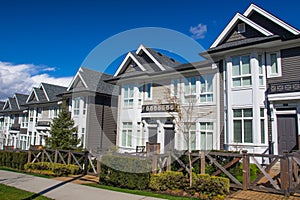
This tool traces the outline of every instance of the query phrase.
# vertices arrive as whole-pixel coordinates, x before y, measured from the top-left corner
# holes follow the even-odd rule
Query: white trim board
[[[125,66],[128,62],[129,58],[131,58],[139,67],[142,71],[146,71],[144,67],[140,64],[138,60],[133,56],[131,52],[129,52],[126,56],[125,58],[120,65],[117,70],[115,74],[114,75],[114,76],[118,76],[120,72]]]
[[[84,80],[80,74],[81,73],[79,72],[84,70],[80,67],[76,74],[72,80],[70,84],[67,89],[67,91],[71,91],[70,90],[73,85],[75,81],[75,79],[76,81],[78,76],[79,78],[82,82],[84,84],[85,88],[88,88],[87,85]]]
[[[247,18],[243,15],[239,13],[237,13],[228,24],[222,32],[211,46],[210,48],[218,47],[216,46],[224,40],[224,39],[237,23],[239,19],[245,23],[263,34],[263,35],[267,36],[271,36],[274,34],[272,33],[254,22]]]
[[[141,51],[145,52],[154,62],[162,71],[163,71],[167,70],[161,65],[162,64],[158,62],[148,50],[147,50],[145,46],[141,44],[138,49],[137,48],[136,54],[140,54]]]

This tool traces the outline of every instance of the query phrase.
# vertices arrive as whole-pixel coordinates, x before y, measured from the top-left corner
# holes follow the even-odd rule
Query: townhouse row
[[[113,76],[81,67],[70,84],[68,88],[50,89],[43,82],[39,88],[34,88],[29,96],[16,94],[4,103],[0,119],[2,146],[12,145],[19,148],[29,148],[29,145],[44,144],[45,137],[49,137],[49,124],[56,115],[62,102],[66,102],[79,131],[77,137],[81,138],[82,146],[92,151],[104,150],[116,146],[120,152],[134,152],[139,147],[144,147],[148,144],[159,144],[159,152],[163,153],[172,149],[183,150],[190,146],[192,150],[209,150],[213,149],[244,150],[255,153],[269,153],[280,154],[285,150],[290,151],[299,149],[300,117],[300,31],[252,3],[243,14],[237,13],[232,19],[207,51],[198,53],[205,59],[194,63],[182,63],[142,44],[135,52],[129,52]],[[181,112],[177,109],[180,104]],[[186,134],[190,140],[185,139]]]

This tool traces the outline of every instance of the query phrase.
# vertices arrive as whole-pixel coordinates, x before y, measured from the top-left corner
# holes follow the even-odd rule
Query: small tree
[[[80,141],[77,137],[77,127],[74,127],[74,120],[72,119],[70,114],[65,106],[62,106],[62,109],[58,116],[58,117],[53,119],[53,123],[51,124],[51,128],[50,132],[51,136],[47,141],[47,146],[48,146],[52,149],[76,149]]]
[[[179,90],[177,95],[172,94],[171,90],[168,88],[166,88],[166,92],[165,96],[164,101],[174,106],[174,111],[170,112],[169,110],[169,113],[172,117],[178,133],[183,134],[184,141],[186,145],[187,149],[188,161],[188,168],[187,170],[189,174],[189,180],[190,188],[192,185],[192,173],[191,144],[197,139],[194,137],[192,137],[191,133],[193,125],[194,125],[199,118],[209,115],[212,112],[202,113],[198,113],[196,112],[197,102],[198,98],[191,95],[183,104],[182,99],[184,96],[184,94],[181,88]],[[163,100],[159,100],[159,103],[162,104]]]

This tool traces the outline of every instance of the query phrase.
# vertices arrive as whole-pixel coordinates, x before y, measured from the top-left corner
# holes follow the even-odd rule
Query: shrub
[[[101,164],[100,183],[107,185],[110,185],[124,188],[135,189],[147,189],[150,179],[150,174],[151,170],[149,160],[145,159],[141,159],[133,157],[128,157],[124,155],[107,155],[102,157]]]
[[[29,163],[25,165],[25,169],[30,172],[37,172],[44,173],[48,174],[49,171],[51,173],[48,175],[62,176],[66,176],[70,174],[77,174],[79,171],[79,167],[76,165],[69,164],[71,165],[69,165],[57,163],[41,162],[37,162],[39,163]]]
[[[175,190],[181,189],[188,193],[191,197],[197,193],[202,194],[210,198],[212,197],[223,196],[229,192],[230,183],[228,178],[218,177],[212,176],[212,177],[207,174],[193,174],[193,184],[191,188],[189,185],[189,179],[187,175],[185,175],[181,172],[165,172],[155,175],[151,175],[150,181],[149,188],[156,191]]]
[[[23,170],[24,168],[24,164],[26,164],[27,160],[27,153],[23,152],[16,152],[0,151],[0,166],[4,167],[15,168],[13,169]]]

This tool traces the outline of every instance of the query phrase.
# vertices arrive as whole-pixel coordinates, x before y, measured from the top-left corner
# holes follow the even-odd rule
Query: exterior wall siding
[[[247,25],[246,24],[245,29],[246,31],[243,33],[238,33],[237,28],[237,26],[229,33],[227,37],[224,41],[223,43],[231,42],[245,39],[249,38],[260,37],[264,35],[258,32],[258,31],[251,27]]]

